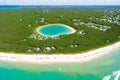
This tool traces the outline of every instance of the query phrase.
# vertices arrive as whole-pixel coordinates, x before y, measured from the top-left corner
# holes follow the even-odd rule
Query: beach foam
[[[114,79],[115,80],[120,80],[120,70],[116,71],[115,71],[111,74],[104,77],[103,80],[113,80]],[[110,78],[114,78],[112,79]]]

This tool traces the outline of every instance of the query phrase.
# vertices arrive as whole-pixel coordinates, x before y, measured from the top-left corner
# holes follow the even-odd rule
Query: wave
[[[102,80],[120,80],[120,70],[116,71],[115,71],[111,74],[104,77],[103,78]]]

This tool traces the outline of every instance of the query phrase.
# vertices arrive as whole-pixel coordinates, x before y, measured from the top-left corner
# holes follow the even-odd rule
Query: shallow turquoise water
[[[104,80],[114,80],[116,77],[116,80],[120,80],[120,78],[117,79],[117,75],[120,74],[120,57],[120,49],[116,49],[118,50],[115,50],[109,54],[101,58],[85,63],[81,64],[82,63],[77,63],[71,64],[73,63],[55,64],[50,64],[44,65],[36,64],[32,64],[14,63],[5,62],[1,61],[0,64],[0,80],[103,80],[104,77]],[[110,76],[110,79],[106,79],[109,78]]]
[[[38,29],[39,33],[44,34],[42,35],[53,37],[53,36],[57,36],[63,34],[67,34],[71,33],[72,30],[68,27],[64,26],[66,25],[56,24],[52,24],[54,25],[47,25],[40,28],[39,27],[39,31]]]

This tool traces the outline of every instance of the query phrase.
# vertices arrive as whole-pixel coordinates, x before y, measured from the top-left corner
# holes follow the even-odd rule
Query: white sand
[[[113,50],[120,47],[120,42],[117,42],[117,43],[101,48],[87,52],[80,54],[82,53],[74,54],[70,54],[64,55],[66,54],[62,54],[56,55],[58,54],[50,55],[35,55],[37,54],[30,55],[20,54],[8,53],[0,52],[0,60],[3,61],[17,62],[30,63],[44,64],[59,63],[68,63],[77,62],[81,63],[89,61],[93,59],[95,59],[99,57],[103,56],[109,53]]]

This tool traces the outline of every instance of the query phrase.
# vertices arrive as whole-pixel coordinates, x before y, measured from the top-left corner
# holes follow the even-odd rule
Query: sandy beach
[[[71,63],[76,62],[80,63],[87,62],[94,59],[98,58],[110,53],[111,51],[115,50],[115,49],[120,47],[120,42],[116,42],[118,43],[115,43],[111,45],[96,49],[97,50],[92,50],[88,52],[74,54],[70,54],[64,55],[66,54],[62,54],[56,55],[58,54],[48,55],[39,55],[35,54],[31,55],[32,54],[28,55],[24,54],[20,54],[8,53],[0,52],[0,60],[3,61],[15,62],[28,63],[42,64],[46,64],[59,63]]]

